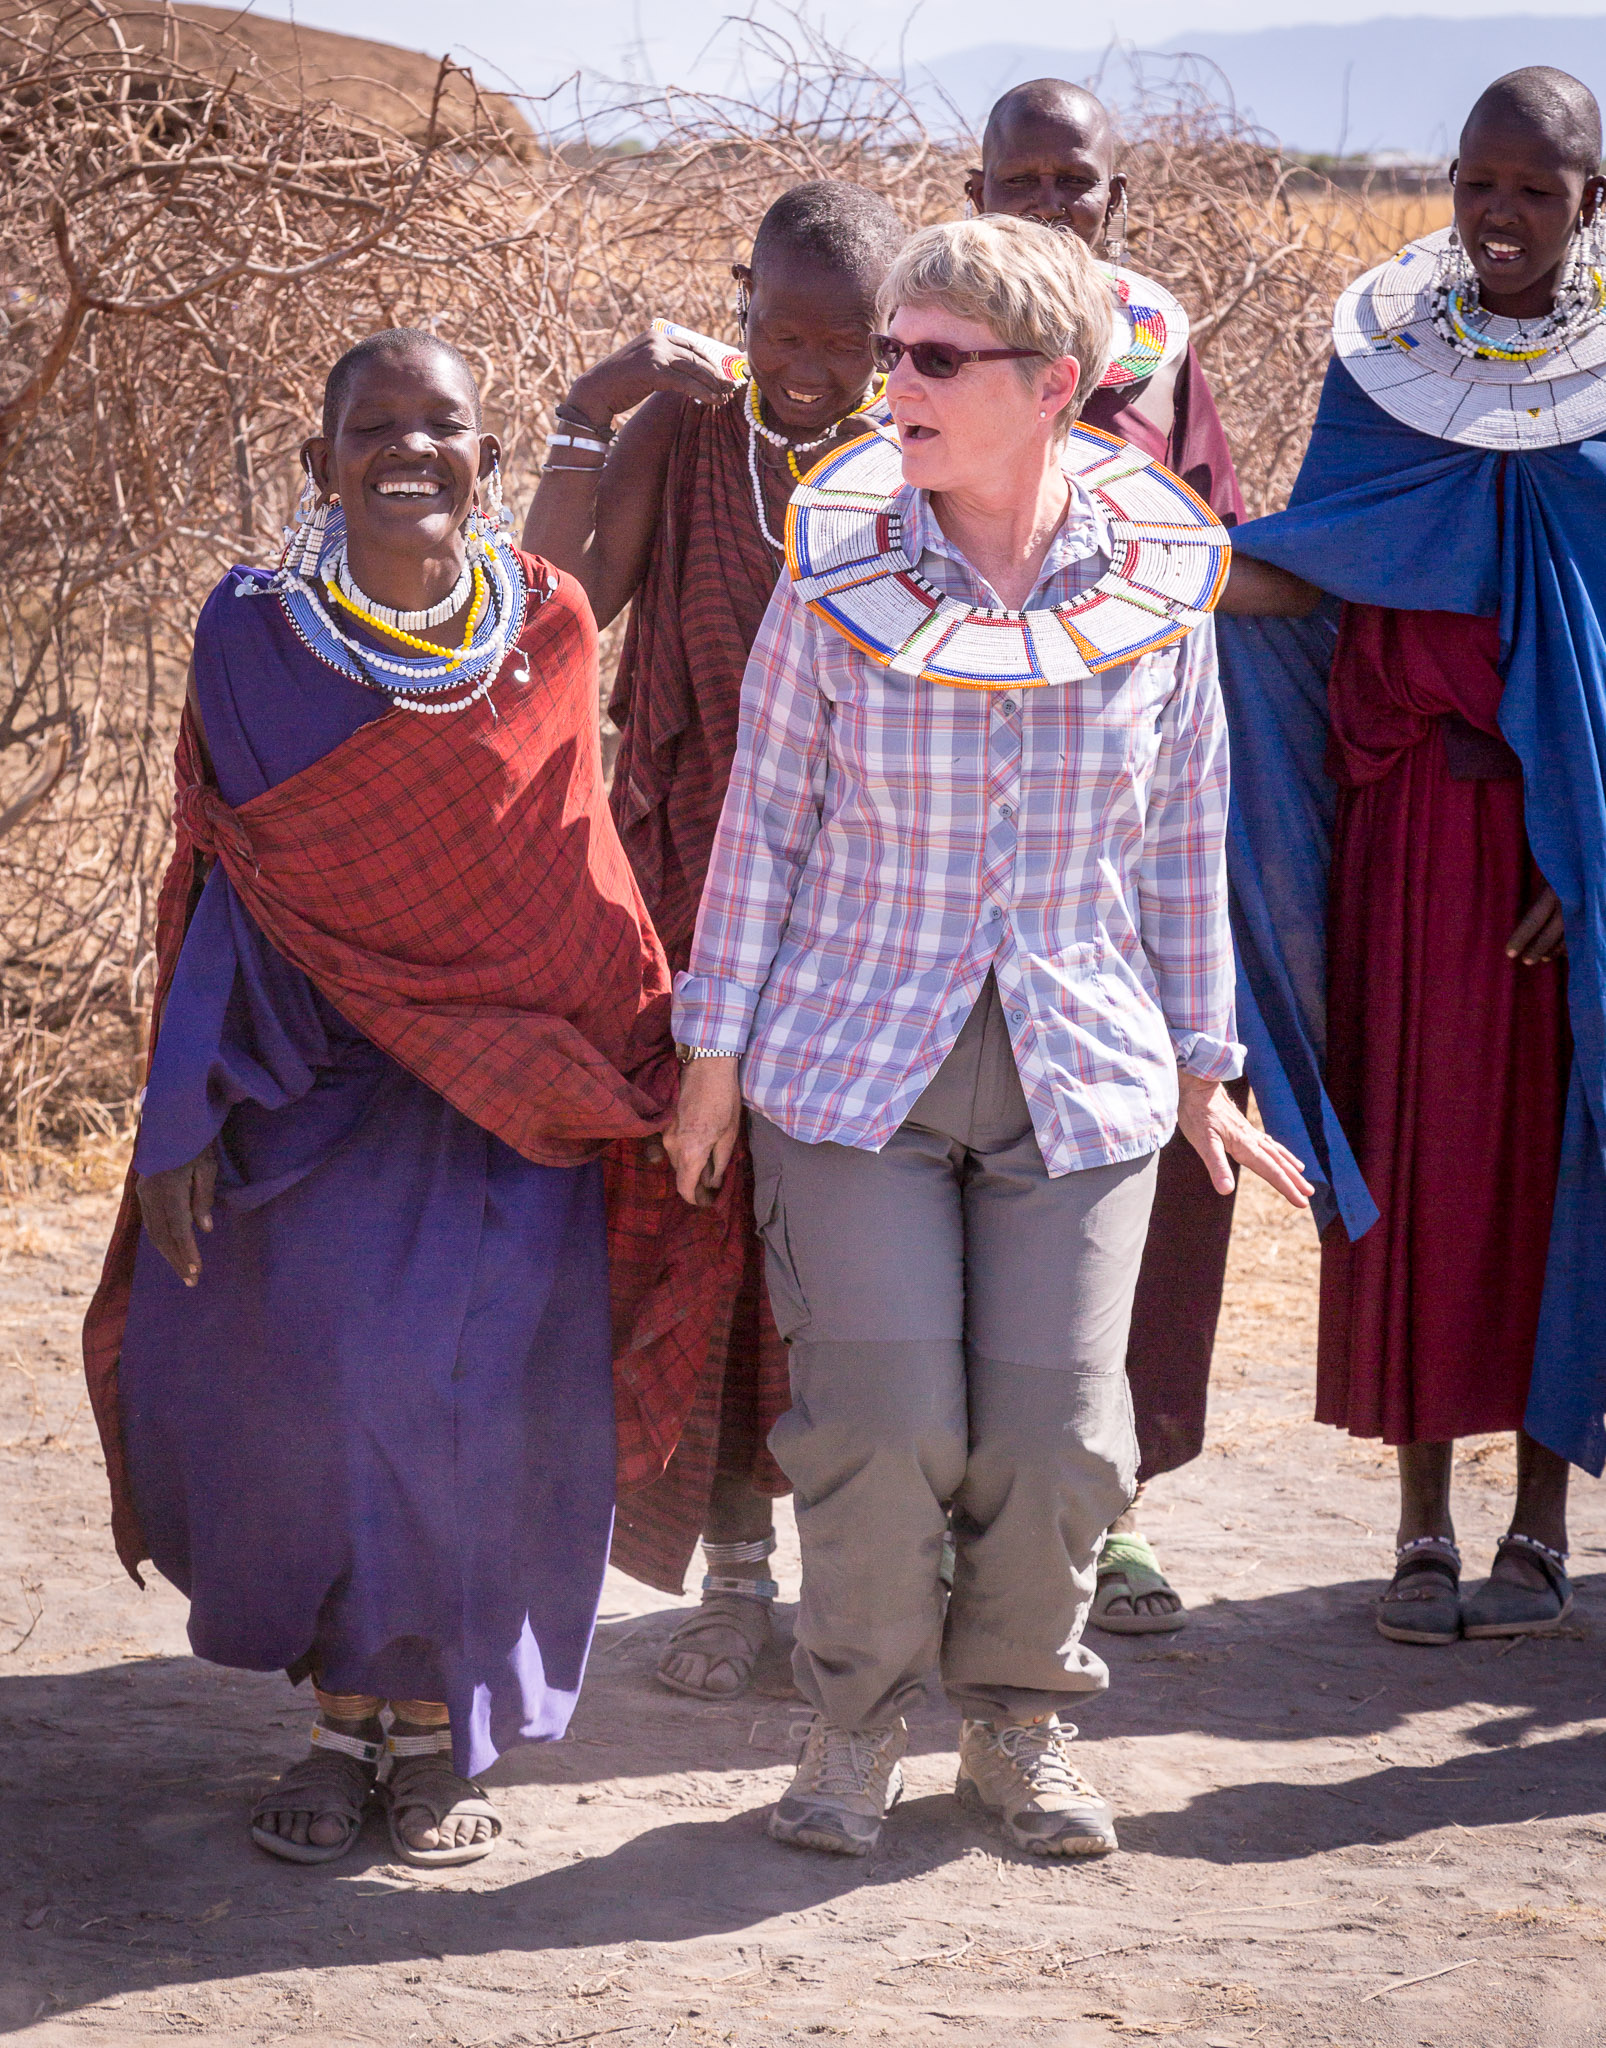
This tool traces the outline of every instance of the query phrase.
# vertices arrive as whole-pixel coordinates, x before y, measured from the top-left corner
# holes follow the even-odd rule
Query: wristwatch
[[[730,1057],[736,1056],[722,1052],[718,1049],[689,1045],[677,1042],[674,1049],[677,1060],[682,1066],[699,1058]]]

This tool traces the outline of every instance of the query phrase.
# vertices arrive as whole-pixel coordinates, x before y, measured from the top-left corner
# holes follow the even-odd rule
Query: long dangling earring
[[[1126,268],[1128,261],[1128,245],[1127,241],[1128,221],[1128,198],[1124,187],[1120,196],[1120,222],[1115,239],[1115,243],[1112,260],[1116,268]]]
[[[1453,293],[1459,296],[1463,313],[1472,315],[1478,308],[1478,278],[1453,222],[1447,239],[1440,251],[1435,265],[1434,286],[1447,297]]]
[[[475,530],[483,540],[490,540],[504,529],[511,526],[511,516],[505,503],[500,468],[499,457],[493,453],[490,475],[481,481],[477,489],[474,522]]]
[[[303,491],[297,507],[295,529],[286,533],[286,546],[281,562],[281,572],[304,579],[316,577],[325,543],[330,512],[339,502],[338,493],[326,500],[322,499],[310,467],[306,468]]]
[[[962,218],[968,220],[977,217],[977,210],[971,198],[967,195],[964,204]]]
[[[745,340],[746,330],[750,309],[750,293],[747,284],[738,280],[735,302],[735,317],[739,335]]]

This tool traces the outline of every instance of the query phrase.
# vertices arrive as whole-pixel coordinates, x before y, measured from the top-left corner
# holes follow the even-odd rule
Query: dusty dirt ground
[[[1098,1640],[1113,1682],[1084,1718],[1084,1765],[1117,1802],[1125,1853],[1096,1865],[1047,1868],[1009,1854],[951,1800],[953,1724],[935,1699],[915,1717],[908,1794],[869,1863],[838,1863],[769,1844],[762,1813],[788,1777],[795,1707],[766,1696],[711,1710],[662,1692],[650,1671],[680,1608],[624,1579],[610,1579],[587,1689],[570,1740],[508,1759],[492,1778],[509,1833],[492,1863],[436,1878],[392,1863],[377,1825],[348,1859],[322,1872],[279,1866],[249,1846],[243,1813],[256,1787],[301,1752],[309,1708],[279,1677],[223,1672],[186,1655],[183,1602],[161,1582],[137,1592],[109,1553],[100,1466],[76,1371],[77,1324],[111,1214],[107,1193],[62,1191],[0,1202],[0,1440],[6,1510],[0,1530],[0,2026],[35,2048],[171,2040],[504,2048],[590,2041],[773,2044],[829,2039],[1054,2044],[1061,2048],[1167,2036],[1183,2048],[1306,2048],[1315,2043],[1573,2048],[1606,2041],[1606,1566],[1606,1507],[1599,1486],[1580,1480],[1573,1527],[1578,1612],[1556,1639],[1422,1651],[1383,1643],[1368,1614],[1389,1554],[1393,1487],[1385,1456],[1309,1424],[1315,1261],[1309,1227],[1251,1198],[1241,1212],[1206,1457],[1155,1489],[1150,1526],[1194,1616],[1178,1638]],[[1505,1518],[1510,1450],[1495,1442],[1466,1447],[1458,1503],[1469,1569],[1482,1572]],[[779,1574],[795,1590],[795,1541]]]

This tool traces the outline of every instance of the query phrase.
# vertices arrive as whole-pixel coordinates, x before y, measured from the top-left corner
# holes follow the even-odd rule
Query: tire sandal
[[[701,1545],[711,1570],[702,1578],[702,1603],[673,1632],[661,1656],[655,1673],[660,1683],[673,1692],[712,1703],[730,1702],[748,1691],[757,1663],[774,1638],[771,1608],[780,1588],[772,1578],[751,1579],[719,1571],[719,1566],[764,1562],[776,1548],[774,1535],[753,1542]],[[673,1673],[672,1662],[686,1654],[706,1658],[702,1680],[693,1681]],[[729,1667],[738,1682],[722,1690],[707,1683],[716,1671]]]
[[[477,1861],[489,1855],[502,1834],[502,1820],[476,1781],[458,1776],[441,1757],[450,1755],[453,1745],[449,1727],[420,1736],[387,1736],[386,1747],[392,1760],[389,1774],[379,1789],[394,1854],[411,1866],[425,1868],[457,1866]],[[414,1847],[401,1832],[398,1822],[403,1813],[425,1810],[436,1828],[449,1816],[489,1819],[494,1833],[482,1841],[431,1848]]]
[[[255,1801],[251,1817],[251,1838],[256,1845],[279,1859],[308,1865],[329,1863],[347,1854],[359,1836],[374,1790],[383,1744],[342,1735],[327,1728],[320,1719],[311,1727],[313,1753],[295,1763]],[[268,1815],[297,1812],[339,1820],[346,1830],[342,1839],[333,1844],[298,1843],[264,1826]]]
[[[1189,1617],[1180,1604],[1173,1612],[1139,1612],[1137,1602],[1148,1595],[1165,1594],[1180,1599],[1160,1568],[1156,1555],[1147,1538],[1134,1532],[1107,1533],[1098,1559],[1096,1588],[1089,1617],[1090,1624],[1106,1632],[1121,1635],[1143,1635],[1175,1632],[1186,1626]],[[1129,1599],[1133,1611],[1117,1614],[1109,1611],[1114,1600]]]
[[[1388,1591],[1374,1609],[1377,1631],[1391,1641],[1441,1647],[1458,1640],[1462,1632],[1460,1585],[1461,1556],[1457,1545],[1447,1538],[1426,1535],[1396,1547],[1396,1569]],[[1415,1580],[1422,1583],[1409,1597],[1388,1597],[1401,1592]],[[1390,1619],[1391,1615],[1411,1618]]]
[[[1538,1568],[1549,1584],[1543,1589],[1490,1577],[1462,1605],[1462,1634],[1469,1638],[1517,1637],[1544,1633],[1566,1618],[1573,1608],[1573,1590],[1566,1569],[1567,1555],[1529,1536],[1512,1531],[1500,1540],[1495,1561],[1510,1550]]]

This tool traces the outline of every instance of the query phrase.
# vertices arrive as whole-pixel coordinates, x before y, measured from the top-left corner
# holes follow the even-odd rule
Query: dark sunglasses
[[[1041,356],[1039,351],[1015,348],[963,351],[952,345],[938,341],[922,341],[907,345],[888,334],[872,334],[870,341],[872,362],[877,371],[889,375],[906,355],[918,375],[931,379],[952,379],[966,364]]]

